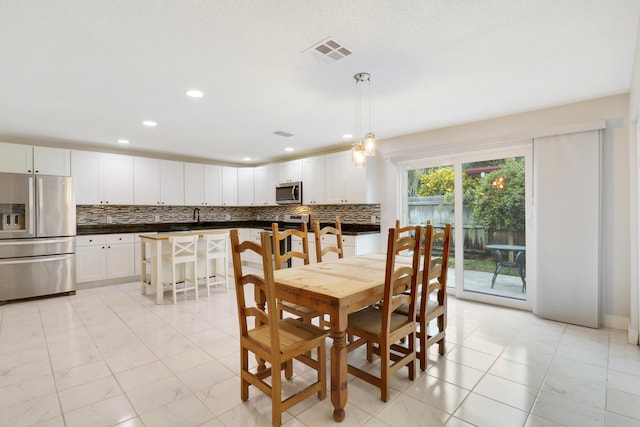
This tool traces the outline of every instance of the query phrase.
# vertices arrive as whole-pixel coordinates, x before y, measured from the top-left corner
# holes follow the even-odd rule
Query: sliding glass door
[[[403,203],[403,224],[425,224],[428,219],[438,228],[450,222],[453,229],[448,280],[448,287],[456,296],[503,305],[530,308],[528,300],[527,267],[528,260],[527,227],[531,203],[531,186],[530,147],[526,147],[487,153],[465,154],[435,161],[414,162],[404,168],[405,195]]]

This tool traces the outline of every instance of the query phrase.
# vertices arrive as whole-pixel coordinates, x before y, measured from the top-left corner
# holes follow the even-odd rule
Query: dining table
[[[331,401],[334,407],[333,416],[334,420],[340,422],[344,420],[347,401],[347,362],[346,331],[349,314],[383,300],[386,263],[386,254],[369,254],[274,271],[274,278],[277,298],[297,304],[329,315],[330,336],[333,341],[330,352],[330,389]],[[395,262],[410,264],[410,258],[397,256]]]
[[[156,294],[156,304],[160,305],[163,304],[164,285],[162,280],[164,267],[162,258],[163,250],[163,245],[168,242],[170,237],[187,236],[195,236],[202,237],[208,233],[220,233],[225,231],[201,230],[199,231],[186,231],[150,234],[143,234],[139,235],[141,247],[141,294],[146,295],[147,289],[150,288],[154,290]],[[150,280],[147,280],[147,266],[150,266]],[[150,253],[146,250],[149,243]]]

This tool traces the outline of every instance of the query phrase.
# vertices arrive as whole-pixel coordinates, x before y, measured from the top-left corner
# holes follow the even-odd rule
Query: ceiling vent
[[[293,136],[293,134],[283,131],[275,131],[274,134],[277,135],[285,137],[289,137]]]
[[[347,56],[351,55],[352,52],[341,43],[330,37],[328,37],[305,51],[311,54],[311,55],[324,62],[331,63],[335,62]]]

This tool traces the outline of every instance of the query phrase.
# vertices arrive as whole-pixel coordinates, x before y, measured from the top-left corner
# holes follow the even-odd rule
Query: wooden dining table
[[[276,296],[280,299],[310,308],[330,316],[330,335],[333,341],[330,356],[331,382],[331,400],[334,408],[333,415],[334,420],[339,422],[344,420],[347,401],[347,360],[346,333],[348,314],[379,301],[383,298],[386,258],[385,254],[371,254],[274,271]],[[396,257],[398,263],[411,263],[402,257]]]

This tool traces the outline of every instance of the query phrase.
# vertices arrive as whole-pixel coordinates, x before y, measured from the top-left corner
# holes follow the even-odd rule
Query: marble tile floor
[[[193,295],[182,296],[177,304],[156,305],[153,293],[143,297],[138,282],[78,291],[76,295],[0,305],[0,426],[150,426],[270,426],[270,400],[253,388],[248,402],[240,402],[238,367],[238,332],[234,292],[217,291],[196,301]],[[390,402],[381,402],[378,389],[352,377],[349,386],[349,401],[344,426],[494,426],[640,426],[640,347],[626,344],[626,332],[606,329],[595,330],[540,319],[529,313],[449,298],[447,354],[442,356],[431,350],[428,370],[409,382],[404,369],[393,377]],[[283,415],[284,426],[335,426],[329,397],[321,402],[314,395]],[[294,380],[284,383],[288,390],[306,382],[311,372],[296,364]],[[350,362],[368,365],[362,353],[350,354]],[[369,367],[378,369],[376,361]]]

